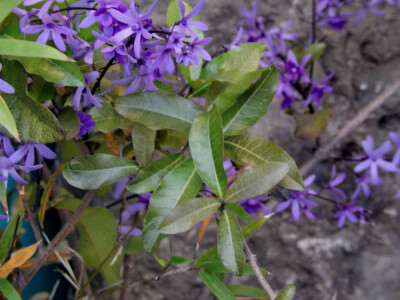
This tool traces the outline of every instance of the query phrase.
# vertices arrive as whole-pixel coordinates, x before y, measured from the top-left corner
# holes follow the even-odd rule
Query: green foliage
[[[18,214],[16,214],[11,220],[4,231],[1,237],[0,242],[0,263],[2,263],[5,258],[7,254],[10,250],[12,246],[13,240],[15,235],[18,231],[22,223],[20,219],[22,217]]]
[[[61,127],[61,129],[64,135],[67,140],[74,138],[77,134],[79,134],[81,124],[77,113],[73,108],[69,107],[68,107],[60,113],[58,120]]]
[[[178,265],[180,265],[188,263],[194,261],[194,259],[185,257],[177,256],[172,256],[171,259],[171,264],[175,266]]]
[[[289,170],[289,165],[284,163],[278,163],[275,162],[271,163],[265,163],[255,167],[246,172],[238,177],[228,190],[224,199],[224,201],[229,202],[238,202],[258,196],[266,193],[277,184],[285,177]]]
[[[211,198],[195,198],[179,205],[172,209],[167,215],[161,223],[159,227],[159,232],[166,234],[174,234],[183,232],[189,230],[191,227],[207,218],[217,211],[221,204],[218,200]]]
[[[118,226],[114,217],[109,210],[103,207],[88,207],[77,224],[80,240],[78,252],[83,259],[85,266],[89,268],[98,268],[103,261],[107,258],[108,254],[112,251],[117,240],[117,234]],[[103,265],[100,270],[101,273],[109,285],[121,280],[120,274],[121,260],[121,256],[115,260],[114,257],[110,257]],[[75,211],[81,201],[74,199],[70,199],[57,204],[56,208],[71,211]],[[112,265],[113,259],[115,261]]]
[[[292,285],[288,285],[282,290],[276,298],[276,300],[292,300],[294,296],[296,288]]]
[[[225,155],[229,158],[244,165],[255,166],[268,162],[280,162],[289,164],[290,169],[287,175],[279,184],[286,188],[294,190],[304,190],[304,185],[295,162],[286,152],[274,143],[258,136],[252,135],[238,135],[240,136],[228,137],[226,138],[224,143],[225,149]]]
[[[0,8],[1,6],[0,15],[0,22],[1,22],[10,14],[12,10],[23,2],[23,0],[0,0]]]
[[[189,143],[194,163],[199,174],[202,179],[213,192],[221,199],[224,197],[227,184],[227,180],[223,165],[223,135],[219,113],[215,110],[201,114],[194,121],[189,137]]]
[[[110,102],[103,102],[101,108],[97,107],[92,108],[89,113],[92,117],[92,121],[96,122],[94,129],[103,132],[109,132],[116,129],[124,129],[131,128],[134,123],[130,120],[125,118],[117,112]]]
[[[165,93],[166,92],[140,92],[127,96],[120,97],[114,100],[115,107],[118,113],[131,120],[142,124],[153,130],[169,129],[186,132],[190,130],[191,125],[197,115],[201,114],[201,109],[196,105],[177,95]]]
[[[127,185],[127,189],[130,191],[138,194],[153,191],[159,184],[164,176],[178,164],[184,159],[183,155],[179,154],[165,156],[153,162],[146,167],[140,171],[136,179],[132,182]]]
[[[228,211],[224,210],[221,215],[218,226],[218,240],[217,247],[219,256],[222,262],[227,269],[233,273],[240,276],[243,272],[244,256],[243,248],[243,244],[244,240],[241,228],[235,217],[231,215]]]
[[[134,173],[138,168],[137,164],[133,161],[128,159],[109,154],[96,154],[89,156],[80,156],[75,158],[70,162],[64,164],[63,175],[67,182],[73,186],[82,189],[96,189],[116,182]]]
[[[275,67],[270,67],[263,72],[256,84],[251,87],[244,93],[240,95],[233,106],[232,106],[222,114],[222,125],[225,136],[242,134],[253,125],[259,121],[264,114],[268,111],[269,105],[275,95],[279,79],[277,71]]]
[[[147,252],[154,252],[157,248],[162,236],[158,230],[158,228],[165,217],[170,211],[178,205],[196,197],[197,194],[201,186],[202,182],[194,166],[192,159],[188,159],[181,163],[172,171],[165,176],[158,187],[154,192],[152,196],[144,224],[144,247]]]
[[[12,284],[5,278],[0,278],[0,292],[7,298],[5,299],[20,300],[22,299]]]
[[[220,300],[236,300],[236,298],[233,293],[229,290],[219,278],[213,274],[205,271],[201,271],[199,274],[201,279],[215,296]]]
[[[238,295],[254,297],[258,298],[269,299],[269,297],[267,293],[262,290],[259,289],[251,286],[241,285],[228,285],[227,287],[233,294]]]
[[[141,168],[147,165],[151,162],[152,156],[155,146],[156,131],[150,129],[143,125],[139,123],[134,122],[132,126],[132,141],[135,153],[135,158]]]
[[[18,131],[16,124],[12,115],[6,103],[0,94],[0,125],[2,125],[15,139],[19,140]]]
[[[61,127],[56,118],[49,109],[26,96],[24,97],[19,97],[14,94],[12,95],[3,95],[5,101],[10,109],[11,113],[14,117],[20,137],[20,140],[25,143],[50,143],[62,140],[64,138]],[[7,134],[2,128],[0,128],[0,132]]]
[[[312,114],[311,113],[301,114],[293,114],[294,118],[297,124],[297,127],[295,131],[296,136],[300,138],[306,139],[310,139],[319,137],[323,132],[328,124],[328,120],[330,113],[330,106],[326,106],[326,107]]]

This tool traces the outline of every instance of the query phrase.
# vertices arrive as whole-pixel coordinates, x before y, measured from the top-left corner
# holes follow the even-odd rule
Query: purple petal
[[[292,215],[294,220],[299,221],[300,219],[300,209],[298,201],[293,201],[292,206]]]
[[[278,213],[282,212],[288,208],[291,203],[291,202],[292,201],[288,200],[284,202],[279,204],[275,209],[275,212],[279,212]]]
[[[122,225],[121,227],[120,225],[120,232],[123,234],[128,234],[126,233],[130,232],[130,236],[141,236],[142,234],[142,230],[141,230],[137,228],[134,228],[131,232],[131,228],[130,226],[126,226]]]
[[[182,17],[183,19],[185,15],[185,7],[184,3],[180,0],[179,0],[178,5],[179,3],[179,7]]]
[[[54,159],[56,158],[56,154],[50,149],[46,146],[42,144],[34,144],[35,147],[39,152],[42,156],[48,159]]]
[[[64,52],[66,51],[66,47],[59,33],[54,30],[52,30],[52,38],[56,46],[60,51]]]
[[[11,85],[5,81],[1,79],[0,80],[0,91],[5,92],[3,93],[11,94],[15,93],[15,91],[13,87]]]
[[[37,43],[42,44],[46,44],[47,41],[50,33],[50,30],[48,29],[44,29],[44,30],[40,35],[36,41]]]
[[[357,172],[357,173],[362,171],[370,167],[372,163],[371,160],[367,159],[368,160],[365,160],[361,162],[354,167],[354,171]]]
[[[199,13],[202,9],[205,3],[205,2],[206,1],[202,0],[185,16],[186,21],[187,20],[193,17]]]
[[[94,24],[97,21],[97,17],[95,16],[93,12],[90,12],[86,18],[80,23],[80,27],[83,28],[87,28]]]

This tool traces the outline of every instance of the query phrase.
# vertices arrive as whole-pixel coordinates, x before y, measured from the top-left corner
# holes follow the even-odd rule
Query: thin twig
[[[256,257],[256,255],[252,253],[246,241],[244,241],[244,248],[252,268],[255,273],[255,275],[260,284],[267,293],[271,299],[275,299],[274,291],[266,280],[257,264]]]
[[[400,80],[398,80],[386,89],[374,99],[357,114],[348,122],[339,131],[329,143],[315,152],[312,158],[300,167],[300,173],[303,177],[310,172],[319,162],[327,158],[331,151],[337,147],[340,146],[344,138],[345,138],[367,119],[369,115],[385,103],[400,87]]]
[[[25,211],[26,218],[30,225],[34,234],[37,243],[38,242],[42,240],[41,231],[37,223],[37,219],[32,212],[31,209],[28,204],[26,196],[25,186],[21,186],[20,190],[19,191],[20,199],[24,207]],[[40,252],[42,247],[40,243],[39,248]]]
[[[30,282],[33,277],[41,267],[45,263],[49,256],[54,250],[69,234],[75,227],[76,224],[97,193],[97,190],[88,190],[82,200],[78,207],[74,212],[71,217],[61,230],[44,250],[42,254],[37,257],[32,265],[28,270],[25,276],[25,285]]]

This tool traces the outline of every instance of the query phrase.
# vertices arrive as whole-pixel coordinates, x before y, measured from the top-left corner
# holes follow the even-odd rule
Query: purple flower
[[[313,99],[315,99],[315,104],[317,108],[320,106],[321,100],[325,93],[326,94],[331,93],[333,92],[333,88],[329,85],[329,81],[331,80],[334,75],[334,72],[333,72],[321,81],[313,81],[311,84],[311,89],[309,94],[305,102],[306,106],[312,103]]]
[[[310,208],[314,208],[318,206],[318,204],[306,198],[307,196],[312,195],[318,194],[309,187],[314,181],[316,177],[313,173],[304,180],[305,190],[301,191],[291,191],[289,199],[283,202],[276,207],[275,211],[279,213],[285,211],[291,204],[292,208],[292,216],[295,221],[299,221],[301,214],[305,214],[307,218],[311,219],[315,219],[315,215],[311,212]]]
[[[357,25],[361,23],[364,19],[368,11],[378,16],[384,16],[385,14],[384,12],[376,8],[376,6],[382,4],[382,0],[369,0],[369,3],[366,2],[368,1],[363,1],[363,5],[362,9],[358,12],[358,16],[355,22],[354,21],[354,25]]]
[[[353,200],[357,199],[361,191],[362,191],[365,197],[368,198],[369,198],[371,194],[371,190],[370,189],[369,184],[376,185],[381,185],[383,184],[383,180],[380,179],[380,180],[376,182],[372,182],[370,177],[367,175],[365,175],[360,177],[355,180],[356,186],[357,184],[356,189],[352,195],[351,200]]]
[[[53,18],[48,14],[44,14],[42,18],[43,24],[39,25],[32,25],[21,28],[21,32],[29,34],[34,34],[43,31],[39,36],[36,41],[37,43],[44,44],[51,38],[56,46],[60,51],[66,51],[66,47],[64,43],[62,35],[69,36],[76,35],[76,32],[62,24],[54,22]]]
[[[400,199],[400,189],[399,189],[396,195],[396,199]]]
[[[289,78],[292,83],[296,82],[299,78],[305,83],[306,83],[310,82],[310,78],[308,76],[305,72],[305,68],[307,64],[311,57],[311,55],[309,54],[305,55],[302,59],[301,63],[299,64],[297,59],[293,51],[289,50],[287,55],[287,59],[285,67],[285,76]]]
[[[67,37],[67,43],[73,53],[73,58],[78,61],[84,58],[84,62],[88,64],[93,64],[93,58],[94,52],[93,54],[94,45],[89,43],[78,37],[77,36],[75,40],[71,37]]]
[[[38,163],[41,163],[43,158],[44,157],[48,159],[54,159],[56,158],[56,154],[46,146],[42,144],[29,143],[21,146],[10,158],[13,157],[14,162],[15,161],[19,161],[25,158],[25,166],[33,166],[35,162],[35,149],[38,153]]]
[[[353,201],[346,205],[343,205],[339,210],[333,217],[338,219],[338,224],[336,225],[340,228],[342,228],[347,218],[350,222],[355,223],[365,223],[369,220],[369,216],[372,212],[369,210],[367,210],[360,206],[355,205],[355,201]]]
[[[385,154],[391,151],[392,147],[390,141],[387,141],[378,148],[379,149],[374,150],[374,140],[372,136],[368,135],[366,139],[362,141],[362,146],[367,155],[367,159],[364,160],[354,167],[354,171],[358,173],[358,172],[365,171],[369,174],[371,179],[371,183],[375,184],[379,184],[381,180],[378,173],[378,168],[382,169],[389,172],[397,172],[397,167],[391,162],[386,161],[382,158]]]
[[[11,218],[9,217],[11,216],[5,215],[0,214],[0,220],[7,219]],[[1,178],[1,174],[0,177],[0,181],[2,181]]]
[[[3,93],[11,94],[15,93],[15,91],[13,87],[8,83],[5,81],[1,79],[0,80],[0,91],[5,92]],[[0,62],[0,72],[2,68],[2,65]]]
[[[10,140],[8,137],[1,134],[0,135],[0,148],[9,158],[15,151],[12,145],[11,144]]]
[[[39,18],[42,18],[44,14],[45,14],[48,12],[49,8],[54,1],[58,2],[59,3],[63,2],[65,0],[48,0],[42,5],[37,15],[38,15]],[[44,0],[25,0],[23,3],[24,6],[30,6],[40,2]]]
[[[143,194],[139,194],[139,201],[134,204],[130,206],[122,213],[121,218],[121,225],[122,223],[123,224],[129,220],[134,213],[138,212],[143,209],[147,210],[149,205],[150,199],[152,194],[150,193],[145,193]],[[131,230],[131,226],[123,225],[119,227],[121,233],[126,234]],[[142,231],[136,228],[131,231],[130,235],[133,236],[138,236],[142,235]]]
[[[99,9],[89,11],[86,18],[81,21],[80,26],[82,28],[87,28],[94,24],[95,22],[99,22],[103,27],[108,27],[113,26],[118,21],[113,17],[112,12],[117,11],[123,13],[127,10],[126,5],[119,0],[95,0],[99,5]]]
[[[202,31],[206,31],[208,30],[208,26],[204,23],[200,21],[189,20],[198,14],[204,6],[205,2],[206,1],[202,0],[186,15],[185,14],[185,7],[184,3],[180,0],[179,1],[179,6],[182,17],[182,19],[176,24],[182,32],[188,31],[193,38],[197,38],[197,34],[192,30],[192,28],[197,29]]]
[[[267,197],[257,196],[250,199],[245,200],[239,203],[239,205],[245,209],[245,211],[251,215],[257,214],[260,209],[263,213],[268,214],[272,213],[272,210],[271,210],[264,205],[263,202],[267,201],[269,199]]]
[[[93,129],[95,127],[95,123],[96,122],[92,121],[92,116],[86,114],[81,111],[78,111],[78,113],[79,119],[81,124],[79,133],[78,133],[77,137],[85,135],[88,131]]]
[[[389,133],[390,137],[396,145],[397,147],[397,149],[393,157],[392,162],[394,165],[398,165],[400,162],[400,135],[394,132],[391,132]]]
[[[346,174],[344,173],[340,173],[336,178],[336,167],[334,164],[332,167],[331,177],[329,182],[325,185],[324,184],[324,188],[332,191],[336,201],[338,201],[337,196],[338,195],[344,199],[347,199],[347,197],[345,193],[340,189],[336,187],[336,186],[340,184],[345,180],[346,176]]]
[[[14,154],[9,157],[10,158],[5,157],[1,157],[0,160],[0,171],[2,176],[6,178],[10,175],[16,182],[23,184],[27,184],[27,181],[26,181],[18,174],[16,170],[21,170],[25,172],[28,172],[42,168],[42,165],[20,166],[15,164],[19,161],[19,156]],[[5,181],[5,186],[7,189],[7,181]]]
[[[140,58],[141,50],[141,46],[142,38],[148,40],[152,38],[152,34],[148,30],[152,19],[148,19],[155,9],[158,2],[158,0],[156,0],[153,4],[151,8],[144,14],[137,12],[136,7],[133,0],[130,5],[130,9],[126,15],[116,10],[113,10],[110,12],[115,19],[122,23],[123,23],[129,26],[116,34],[115,33],[114,38],[119,41],[123,41],[129,37],[134,36],[134,53],[136,58]]]
[[[97,77],[99,76],[99,72],[98,71],[94,71],[84,75],[85,83],[85,85],[83,86],[78,87],[73,97],[73,105],[75,109],[75,110],[79,110],[79,105],[81,101],[82,98],[83,100],[83,107],[87,107],[88,106],[93,105],[97,107],[101,107],[103,106],[99,103],[103,100],[102,99],[96,95],[93,95],[89,86],[89,83],[92,82],[96,81]]]

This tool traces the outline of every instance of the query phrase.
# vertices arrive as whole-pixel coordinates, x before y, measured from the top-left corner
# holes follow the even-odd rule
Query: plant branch
[[[94,94],[100,86],[101,81],[107,72],[108,70],[113,64],[115,60],[115,58],[114,58],[110,60],[104,68],[98,78],[94,86],[91,91],[92,94]]]
[[[312,158],[300,167],[300,173],[303,177],[310,172],[319,162],[327,158],[329,154],[335,148],[340,146],[344,139],[369,117],[369,115],[384,104],[400,87],[400,80],[397,80],[396,82],[387,88],[380,94],[375,98],[339,130],[334,136],[329,143],[324,146],[315,152]]]
[[[271,299],[275,298],[274,292],[273,290],[261,272],[260,269],[257,264],[256,255],[252,253],[246,241],[244,241],[244,248],[252,268],[255,273],[255,275],[260,284],[267,293]]]
[[[61,230],[44,250],[42,254],[37,257],[32,265],[28,270],[25,276],[25,285],[30,282],[33,277],[41,267],[45,263],[49,256],[53,251],[69,234],[75,227],[76,224],[97,193],[97,190],[88,190],[82,200],[78,207],[74,212],[71,217]]]
[[[42,240],[41,231],[37,223],[37,219],[32,212],[32,211],[28,204],[26,196],[25,186],[21,186],[19,190],[20,199],[22,203],[25,210],[25,212],[26,218],[30,225],[34,234],[36,242],[38,242]],[[39,249],[40,252],[42,247],[42,246],[40,244]]]

